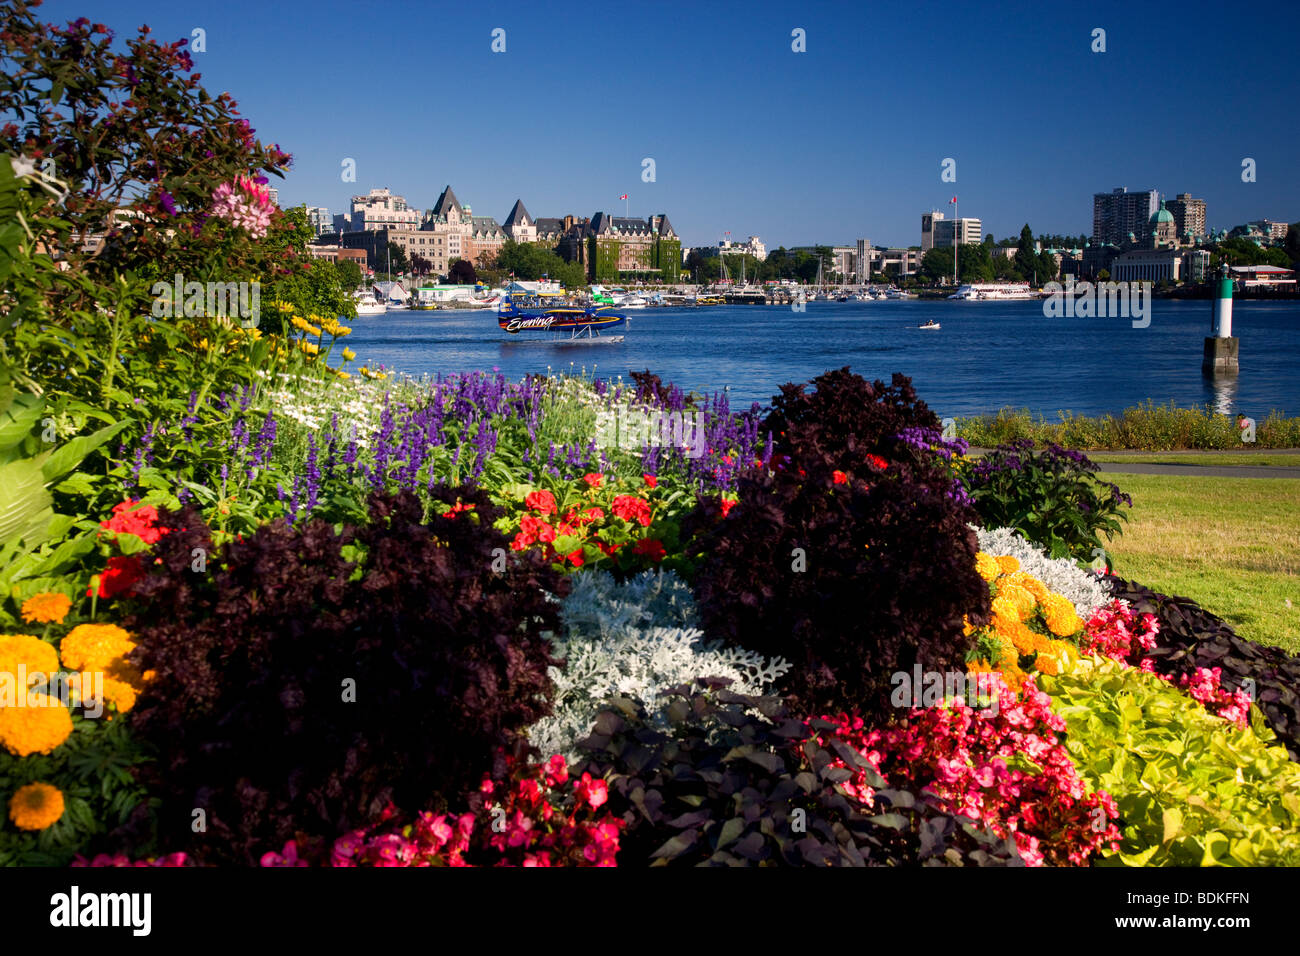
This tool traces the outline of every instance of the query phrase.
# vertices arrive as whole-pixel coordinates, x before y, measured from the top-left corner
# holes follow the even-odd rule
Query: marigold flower
[[[136,646],[129,633],[115,624],[82,624],[73,629],[60,643],[59,654],[65,667],[72,670],[106,670],[122,661]]]
[[[63,743],[72,732],[73,726],[69,711],[61,701],[47,694],[29,694],[24,706],[0,707],[0,743],[12,754],[22,757],[35,753],[48,754]]]
[[[25,667],[29,682],[34,676],[53,674],[59,670],[58,655],[53,646],[33,636],[27,635],[0,635],[0,672],[14,675],[16,680],[20,665]]]
[[[982,551],[977,553],[976,558],[976,569],[978,574],[986,581],[991,581],[998,577],[1001,570],[996,560],[990,555]]]
[[[72,601],[66,594],[43,592],[35,595],[23,603],[20,612],[25,623],[61,623],[70,609]]]
[[[1020,562],[1013,556],[998,556],[995,559],[1002,573],[1009,574],[1020,570]]]
[[[64,813],[65,805],[63,794],[57,787],[41,782],[35,782],[19,788],[14,794],[9,803],[9,816],[14,825],[20,829],[35,831],[43,830],[58,822]]]

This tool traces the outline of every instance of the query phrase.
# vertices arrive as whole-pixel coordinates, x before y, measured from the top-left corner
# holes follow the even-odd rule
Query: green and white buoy
[[[1203,373],[1209,376],[1236,375],[1239,371],[1239,340],[1232,336],[1233,284],[1228,268],[1225,263],[1220,269],[1217,281],[1217,293],[1213,301],[1212,324],[1212,335],[1204,340]]]

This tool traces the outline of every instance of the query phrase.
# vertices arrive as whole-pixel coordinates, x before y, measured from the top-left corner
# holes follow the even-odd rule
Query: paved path
[[[1153,464],[1149,463],[1097,462],[1100,472],[1115,473],[1232,478],[1275,478],[1300,479],[1300,449],[1261,449],[1256,453],[1274,455],[1297,455],[1297,465],[1275,466],[1251,465],[1207,465],[1168,463]],[[1183,457],[1213,456],[1233,453],[1220,450],[1186,450],[1169,453]],[[1112,456],[1129,455],[1139,458],[1152,456],[1151,452],[1125,451],[1084,453]],[[990,449],[970,448],[970,454],[983,454]]]

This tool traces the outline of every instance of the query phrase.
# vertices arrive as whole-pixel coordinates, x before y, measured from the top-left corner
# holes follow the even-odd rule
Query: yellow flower
[[[1051,593],[1043,583],[1026,572],[1022,570],[1011,574],[1007,577],[1008,582],[1023,588],[1031,593],[1037,601],[1042,602]]]
[[[1055,658],[1047,654],[1040,654],[1036,659],[1034,666],[1039,672],[1050,675],[1056,675],[1059,669],[1057,661]]]
[[[107,670],[136,648],[130,634],[118,626],[109,624],[83,624],[73,629],[61,642],[59,652],[65,667],[72,670]]]
[[[1056,594],[1049,594],[1048,598],[1043,603],[1043,613],[1049,629],[1054,634],[1060,637],[1070,636],[1076,633],[1084,627],[1084,623],[1078,616],[1072,603],[1063,596]]]
[[[0,744],[16,756],[24,757],[34,753],[48,754],[63,743],[72,732],[73,726],[69,711],[59,699],[43,694],[28,694],[27,706],[0,707]]]
[[[106,703],[114,705],[119,713],[125,713],[130,711],[136,702],[137,693],[136,688],[126,681],[105,675],[103,683],[103,695]],[[83,679],[92,675],[83,674]]]
[[[353,361],[356,357],[356,353],[345,347],[342,351],[342,356],[345,361]]]
[[[298,348],[305,353],[313,356],[319,354],[320,349],[316,344],[305,340],[298,340]]]
[[[0,635],[0,673],[13,674],[16,680],[20,664],[24,665],[29,680],[36,675],[43,674],[48,675],[59,671],[58,655],[53,646],[33,636],[27,635]]]
[[[17,790],[9,802],[9,814],[11,821],[20,829],[36,831],[43,830],[61,820],[65,807],[63,795],[59,789],[49,784],[38,782],[26,785]]]
[[[976,558],[976,569],[980,576],[986,581],[991,581],[995,579],[1001,571],[996,560],[991,556],[982,551],[977,553]]]
[[[1014,556],[1000,556],[995,559],[1001,571],[1008,574],[1020,570],[1020,563]]]
[[[1033,594],[1023,587],[1003,582],[999,589],[999,596],[1004,598],[1015,607],[1016,613],[1019,620],[1024,621],[1028,620],[1032,615],[1036,606],[1037,602]]]
[[[61,623],[66,616],[71,606],[72,601],[66,594],[43,592],[35,595],[24,602],[21,608],[21,615],[26,623]]]

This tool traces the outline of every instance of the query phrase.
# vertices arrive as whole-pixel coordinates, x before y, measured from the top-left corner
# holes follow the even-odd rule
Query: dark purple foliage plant
[[[892,384],[870,383],[842,368],[817,378],[811,395],[801,386],[785,385],[763,427],[775,434],[774,466],[739,479],[739,502],[724,516],[720,500],[705,498],[685,526],[696,568],[695,591],[705,634],[766,655],[781,656],[795,664],[786,684],[802,712],[813,715],[846,711],[890,717],[891,674],[915,667],[942,672],[962,670],[973,640],[964,625],[988,622],[989,591],[974,569],[977,540],[967,524],[972,518],[941,454],[900,437],[908,428],[938,429],[939,422],[914,392],[907,378],[895,374]]]
[[[137,586],[138,606],[127,625],[137,638],[136,665],[156,672],[131,716],[133,728],[159,752],[150,788],[163,800],[158,819],[160,842],[205,862],[250,864],[300,834],[323,841],[380,819],[390,804],[408,813],[442,806],[471,789],[519,739],[522,729],[550,711],[552,648],[544,633],[559,626],[554,605],[541,592],[567,593],[564,583],[534,555],[510,552],[508,540],[491,526],[500,513],[480,489],[442,486],[432,492],[438,513],[431,515],[412,492],[371,496],[368,523],[338,528],[318,519],[272,522],[216,551],[202,522],[190,510],[163,517],[175,530],[157,543],[151,574]],[[204,810],[206,831],[192,829],[197,809]],[[195,571],[198,553],[206,553],[206,569]]]

